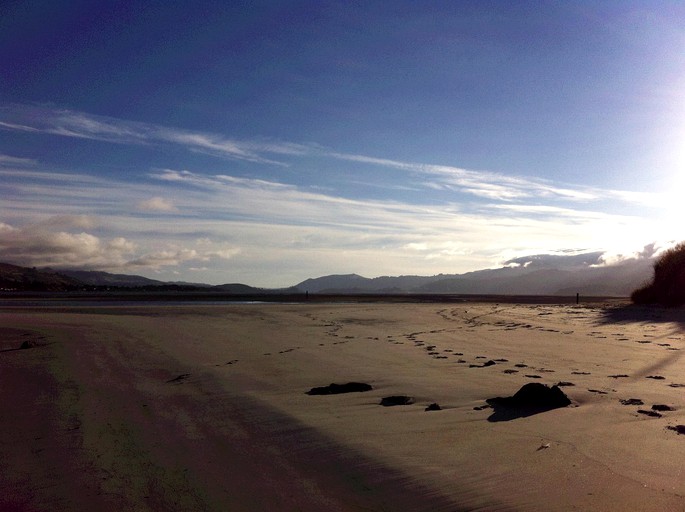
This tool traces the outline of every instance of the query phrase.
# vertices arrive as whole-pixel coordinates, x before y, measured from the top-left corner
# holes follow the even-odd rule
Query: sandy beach
[[[678,309],[640,308],[617,302],[589,304],[441,303],[421,304],[271,304],[6,307],[0,309],[0,510],[233,510],[336,511],[401,510],[685,510],[685,480],[681,474],[685,440],[676,427],[685,423],[685,360],[685,313]],[[488,398],[511,396],[529,382],[559,385],[572,405],[529,415],[488,405]],[[328,395],[307,395],[311,388],[349,382],[368,383],[370,391]],[[409,396],[411,404],[391,407],[380,406],[382,397]],[[425,411],[434,402],[441,410]]]

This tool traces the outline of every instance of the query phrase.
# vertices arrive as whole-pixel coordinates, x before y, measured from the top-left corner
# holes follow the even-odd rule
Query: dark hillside
[[[0,263],[0,290],[33,291],[65,291],[81,289],[84,285],[78,280],[50,270],[41,270],[13,265],[5,263]]]

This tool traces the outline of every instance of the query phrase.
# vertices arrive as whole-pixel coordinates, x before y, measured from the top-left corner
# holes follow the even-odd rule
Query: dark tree
[[[654,264],[654,274],[652,282],[634,291],[631,295],[632,301],[637,304],[659,304],[673,306],[685,304],[685,242],[681,242],[661,255]]]

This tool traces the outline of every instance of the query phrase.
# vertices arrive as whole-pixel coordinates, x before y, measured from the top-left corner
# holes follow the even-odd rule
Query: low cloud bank
[[[123,237],[104,238],[91,233],[97,226],[97,220],[87,216],[55,216],[40,222],[20,227],[16,227],[0,222],[0,261],[32,267],[73,268],[95,270],[105,270],[158,269],[162,267],[176,266],[187,261],[208,261],[212,259],[230,259],[241,251],[237,248],[217,247],[207,241],[201,241],[198,248],[173,248],[150,252],[142,252],[137,244]]]

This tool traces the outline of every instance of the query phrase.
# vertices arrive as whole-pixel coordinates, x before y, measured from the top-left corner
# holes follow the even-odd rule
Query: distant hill
[[[136,275],[116,274],[100,271],[79,270],[69,269],[57,271],[48,268],[42,269],[29,268],[0,262],[0,291],[109,291],[119,290],[128,291],[141,291],[204,292],[213,292],[230,295],[250,295],[292,293],[300,293],[296,288],[278,289],[264,289],[237,283],[217,285],[213,286],[208,284],[179,282],[165,282]]]
[[[406,293],[425,285],[453,276],[444,275],[428,276],[384,276],[373,278],[366,278],[353,273],[345,275],[332,275],[308,279],[296,285],[295,288],[303,292],[308,291],[312,293]]]
[[[640,259],[609,266],[573,266],[569,268],[544,267],[540,265],[509,267],[476,271],[463,274],[429,276],[409,276],[366,278],[355,274],[345,275],[334,275],[306,280],[295,286],[302,292],[339,294],[351,293],[404,293],[439,294],[553,295],[566,296],[578,293],[585,295],[626,297],[635,289],[648,280],[652,271],[652,259]]]
[[[80,290],[105,290],[203,292],[234,295],[293,294],[301,293],[334,294],[418,294],[539,295],[571,296],[579,293],[583,295],[629,297],[632,291],[647,283],[653,274],[653,258],[628,259],[617,265],[602,265],[601,253],[586,253],[568,256],[538,255],[513,260],[503,267],[458,274],[442,274],[431,276],[404,275],[368,278],[355,274],[331,275],[308,279],[290,288],[278,289],[258,288],[239,283],[212,285],[178,282],[164,282],[135,275],[115,274],[100,271],[36,269],[0,263],[0,289],[7,290],[59,291]]]
[[[221,292],[232,294],[244,294],[242,295],[265,293],[269,292],[271,290],[266,290],[249,286],[244,284],[236,283],[232,283],[228,284],[225,284],[213,286],[210,287],[211,290]]]

